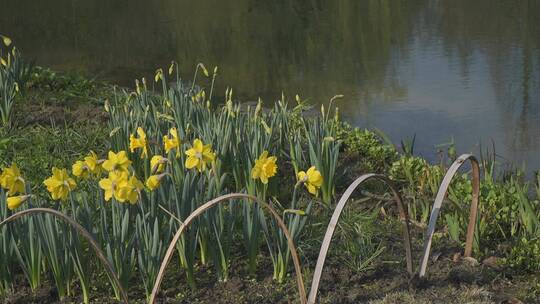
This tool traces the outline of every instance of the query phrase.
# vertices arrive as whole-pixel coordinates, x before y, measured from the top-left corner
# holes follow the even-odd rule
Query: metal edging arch
[[[420,266],[419,277],[424,277],[426,273],[432,240],[439,212],[451,182],[457,171],[468,159],[470,161],[472,168],[472,199],[470,207],[470,213],[465,246],[464,256],[469,257],[471,256],[478,210],[478,206],[480,189],[480,168],[477,159],[471,154],[464,154],[459,156],[450,167],[444,177],[435,199],[430,217],[424,245],[423,255],[420,261]]]
[[[301,304],[307,303],[305,290],[301,271],[300,262],[293,240],[284,222],[278,214],[269,204],[254,196],[242,193],[233,193],[218,197],[212,200],[207,202],[199,207],[188,216],[177,231],[170,243],[162,263],[150,297],[149,303],[155,303],[157,294],[164,276],[166,268],[172,257],[176,245],[182,234],[196,218],[203,214],[204,212],[218,204],[226,202],[232,199],[245,199],[253,201],[268,209],[278,224],[287,239],[296,274],[297,285]]]
[[[321,247],[314,273],[314,274],[308,300],[308,304],[314,304],[316,300],[320,280],[325,261],[333,235],[341,214],[349,199],[353,192],[364,182],[371,179],[376,179],[385,183],[392,191],[397,205],[401,220],[403,221],[403,232],[404,244],[406,253],[407,269],[411,276],[414,274],[409,227],[409,220],[408,215],[404,207],[401,197],[391,181],[385,175],[375,174],[364,174],[355,180],[347,189],[341,197],[335,209],[325,234]]]
[[[52,215],[58,219],[63,221],[79,232],[80,235],[87,240],[90,246],[92,247],[98,258],[103,264],[110,277],[111,277],[118,289],[123,302],[126,304],[128,303],[128,298],[127,294],[123,288],[114,269],[97,243],[89,232],[77,222],[68,216],[56,210],[48,208],[32,208],[30,209],[24,210],[13,214],[0,222],[0,227],[19,218],[29,215],[39,214],[43,213]]]

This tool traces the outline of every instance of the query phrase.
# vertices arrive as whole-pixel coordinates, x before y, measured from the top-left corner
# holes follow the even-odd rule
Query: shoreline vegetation
[[[199,63],[189,84],[180,80],[175,63],[165,70],[157,69],[155,79],[137,80],[134,91],[72,74],[59,73],[26,63],[4,38],[0,104],[5,114],[0,131],[0,219],[5,219],[15,212],[34,207],[50,207],[74,219],[93,235],[117,274],[132,303],[143,303],[148,300],[167,246],[182,221],[201,204],[223,194],[238,192],[250,194],[270,203],[283,218],[298,248],[305,284],[309,288],[320,245],[337,200],[354,179],[365,173],[385,174],[393,180],[403,198],[410,219],[414,264],[418,263],[433,202],[445,172],[458,155],[452,146],[447,149],[435,165],[414,154],[414,144],[402,142],[400,149],[370,130],[357,129],[342,121],[332,102],[314,110],[299,96],[283,97],[267,109],[260,103],[241,106],[234,98],[233,89],[227,89],[224,101],[216,102],[214,86],[218,72]],[[472,259],[462,257],[472,186],[468,169],[461,171],[451,184],[436,228],[427,278],[410,280],[406,270],[399,219],[389,191],[375,182],[361,188],[346,208],[334,236],[321,281],[318,299],[320,303],[430,303],[434,302],[513,303],[537,303],[540,295],[540,175],[528,181],[520,171],[498,173],[495,159],[490,154],[479,156],[481,167],[480,202]],[[161,303],[296,303],[298,296],[289,248],[279,227],[258,205],[236,199],[202,216],[178,243],[157,299]],[[0,227],[0,298],[7,303],[101,303],[118,301],[122,294],[90,251],[88,243],[59,221],[45,215],[37,215]]]

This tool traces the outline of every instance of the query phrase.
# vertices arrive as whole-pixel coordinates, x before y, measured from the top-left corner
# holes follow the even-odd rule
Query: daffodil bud
[[[171,61],[171,63],[168,69],[168,74],[171,75],[172,75],[174,68],[174,66],[175,62],[173,61]]]
[[[203,74],[207,77],[209,77],[209,73],[207,69],[206,68],[203,63],[200,63],[200,66],[203,72]]]
[[[301,210],[293,209],[285,209],[283,213],[284,214],[285,214],[289,213],[298,215],[303,216],[306,214],[305,211]]]
[[[163,71],[161,68],[157,70],[156,69],[155,82],[158,82],[160,80],[164,81],[164,78]]]
[[[261,120],[261,125],[262,123],[264,130],[265,128],[265,132],[269,135],[271,134],[272,130],[267,124],[264,120]]]
[[[138,79],[135,80],[136,90],[137,94],[140,95],[141,93],[141,91],[139,81]]]
[[[256,118],[259,114],[262,108],[262,101],[260,97],[258,99],[257,107],[256,105],[254,116],[255,115]]]
[[[6,201],[8,209],[13,210],[17,209],[18,207],[28,199],[32,196],[30,195],[18,195],[20,196],[16,196],[8,197]]]
[[[5,36],[1,36],[4,44],[7,48],[8,47],[11,45],[12,41],[9,37]]]
[[[147,179],[146,184],[150,191],[152,191],[158,188],[160,184],[162,179],[168,174],[165,173],[161,173],[163,174],[156,175],[152,175]]]

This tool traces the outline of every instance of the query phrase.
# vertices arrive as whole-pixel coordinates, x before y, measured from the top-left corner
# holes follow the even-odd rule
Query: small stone
[[[482,261],[482,263],[484,266],[491,267],[493,268],[498,266],[499,264],[499,258],[494,256],[490,256]]]
[[[463,260],[465,264],[471,267],[476,267],[480,265],[480,263],[475,259],[471,257],[465,257],[461,260]]]
[[[457,252],[453,255],[452,260],[454,263],[458,263],[461,259],[461,253],[459,252]]]

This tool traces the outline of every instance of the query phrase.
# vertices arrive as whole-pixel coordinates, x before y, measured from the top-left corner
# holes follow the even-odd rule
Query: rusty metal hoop
[[[126,304],[128,303],[128,297],[119,280],[112,266],[99,246],[92,236],[87,230],[74,220],[68,216],[56,210],[48,208],[31,208],[13,214],[0,222],[0,227],[6,224],[26,215],[31,215],[41,213],[49,214],[63,221],[79,232],[80,235],[90,244],[99,260],[103,263],[107,272],[114,282],[118,289],[123,302]]]
[[[420,263],[420,268],[419,277],[425,276],[430,253],[430,251],[433,235],[435,231],[435,227],[439,212],[451,182],[457,171],[468,159],[470,161],[472,169],[472,200],[470,208],[470,213],[465,246],[464,257],[471,257],[474,237],[475,227],[477,219],[480,185],[480,170],[478,160],[471,154],[463,154],[451,165],[443,179],[438,191],[431,213],[424,245],[424,251]]]
[[[408,273],[412,276],[413,274],[413,266],[411,245],[409,229],[409,220],[408,215],[404,207],[401,197],[391,181],[386,176],[378,174],[364,174],[355,180],[347,189],[341,197],[336,207],[326,231],[321,247],[314,273],[314,274],[308,300],[308,304],[314,304],[316,300],[319,285],[323,267],[336,226],[343,210],[354,190],[364,182],[371,179],[376,179],[385,183],[392,190],[399,212],[400,218],[403,222],[403,233],[404,245],[406,254],[407,268]]]
[[[214,206],[232,199],[247,199],[255,202],[268,209],[274,218],[287,239],[296,274],[297,285],[301,304],[307,303],[305,290],[301,270],[299,258],[291,236],[284,222],[278,214],[270,205],[256,197],[251,195],[240,193],[233,193],[231,194],[223,195],[205,203],[191,213],[181,225],[170,243],[159,270],[150,298],[149,303],[155,303],[156,297],[165,273],[166,268],[172,257],[176,245],[182,234],[190,225],[195,219]]]

